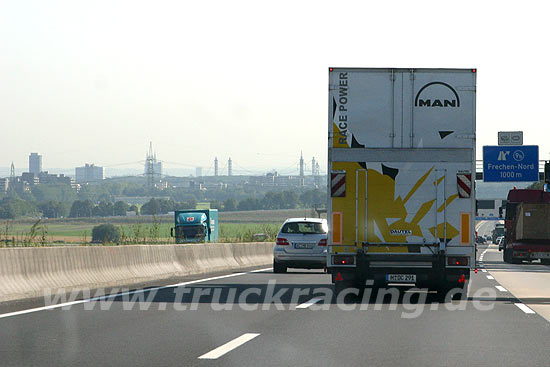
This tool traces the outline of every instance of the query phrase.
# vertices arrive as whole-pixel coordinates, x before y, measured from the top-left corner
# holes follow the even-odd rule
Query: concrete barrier
[[[273,243],[227,243],[205,244],[163,245],[88,246],[71,246],[28,248],[0,248],[0,302],[35,297],[43,297],[45,288],[55,290],[63,288],[67,291],[129,285],[172,277],[231,270],[247,267],[268,265],[272,264]]]

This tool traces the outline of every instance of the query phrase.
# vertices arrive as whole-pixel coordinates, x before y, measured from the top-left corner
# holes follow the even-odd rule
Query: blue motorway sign
[[[538,146],[483,146],[483,180],[486,182],[508,182],[525,181],[530,182],[539,180],[539,168],[538,166],[539,152]]]

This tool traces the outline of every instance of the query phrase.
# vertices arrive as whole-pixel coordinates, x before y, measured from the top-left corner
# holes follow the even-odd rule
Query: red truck
[[[504,262],[517,264],[523,261],[532,261],[540,258],[542,264],[550,265],[550,193],[541,190],[525,189],[514,189],[509,191],[506,207],[505,224],[505,241],[503,257]]]

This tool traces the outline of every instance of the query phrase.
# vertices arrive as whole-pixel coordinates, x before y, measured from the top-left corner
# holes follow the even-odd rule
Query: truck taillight
[[[327,246],[327,239],[321,239],[318,244],[318,246]]]
[[[468,259],[468,257],[448,257],[447,260],[447,264],[451,266],[467,266],[469,262]]]
[[[355,257],[353,256],[348,256],[338,255],[334,255],[332,259],[333,265],[354,265],[355,261]]]
[[[285,246],[289,245],[289,242],[284,238],[279,238],[279,236],[276,240],[276,245],[281,246]]]

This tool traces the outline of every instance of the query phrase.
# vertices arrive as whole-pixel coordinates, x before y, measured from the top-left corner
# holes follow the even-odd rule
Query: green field
[[[126,244],[135,243],[170,243],[174,241],[170,237],[170,229],[173,225],[173,217],[168,215],[154,217],[148,216],[96,218],[72,218],[39,220],[33,219],[10,220],[0,222],[0,245],[28,245],[32,246],[38,244],[88,244],[91,240],[93,226],[104,223],[111,223],[118,227],[122,235],[121,242]],[[311,209],[300,209],[296,210],[269,210],[230,212],[219,212],[219,232],[220,242],[244,242],[262,240],[273,241],[281,225],[286,219],[291,217],[314,216]],[[264,236],[254,236],[262,233]]]

